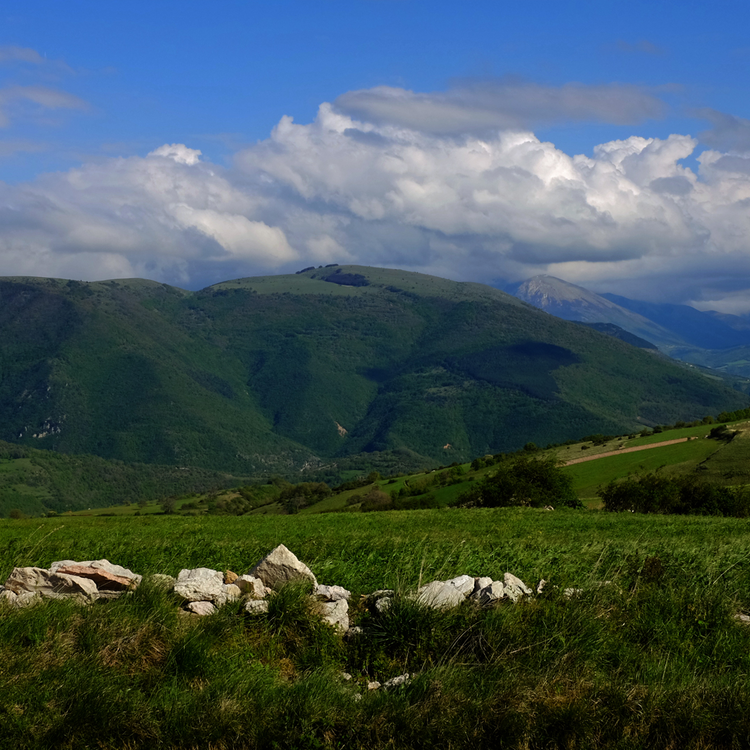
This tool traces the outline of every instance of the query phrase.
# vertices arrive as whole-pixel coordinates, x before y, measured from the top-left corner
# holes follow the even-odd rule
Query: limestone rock
[[[344,599],[340,599],[332,602],[320,602],[318,603],[323,621],[329,624],[340,632],[345,634],[349,629],[348,602]]]
[[[464,594],[450,582],[438,581],[433,581],[420,588],[417,593],[416,600],[421,604],[434,609],[449,609],[457,606],[463,602],[465,598]]]
[[[382,614],[390,608],[392,601],[392,597],[384,596],[376,600],[374,605],[375,609],[378,614]]]
[[[237,574],[230,570],[227,570],[224,575],[224,584],[234,584],[239,577]]]
[[[122,566],[110,563],[106,558],[100,560],[79,562],[68,560],[54,562],[50,568],[50,572],[76,576],[94,581],[100,591],[124,591],[138,586],[142,580],[141,576]]]
[[[409,683],[411,681],[411,677],[409,673],[405,673],[395,677],[388,680],[382,685],[383,689],[387,691]]]
[[[268,587],[277,590],[287,582],[310,580],[314,587],[317,583],[313,572],[282,544],[276,547],[253,568],[249,571],[249,575],[257,577]]]
[[[466,597],[473,593],[475,582],[474,577],[467,575],[462,575],[445,582],[451,585],[459,591]]]
[[[480,591],[488,586],[493,582],[492,578],[488,577],[480,577],[475,579],[473,591],[471,595],[473,597],[479,594]]]
[[[260,615],[268,613],[269,605],[268,601],[262,600],[254,600],[248,600],[245,605],[245,611],[252,615]]]
[[[351,592],[341,586],[335,585],[330,586],[317,584],[312,594],[323,601],[333,602],[341,600],[350,600],[351,596]]]
[[[220,594],[215,598],[214,602],[217,607],[220,607],[231,601],[235,601],[241,597],[242,593],[239,587],[234,584],[222,584],[222,588]]]
[[[191,601],[186,605],[186,609],[192,613],[201,616],[206,616],[215,613],[216,608],[212,602],[208,601]]]
[[[483,589],[474,597],[479,604],[484,607],[492,605],[493,603],[502,599],[505,594],[505,587],[502,581],[494,581]]]
[[[205,568],[181,569],[174,587],[174,592],[188,602],[208,601],[212,602],[223,597],[223,575],[220,571]]]
[[[4,589],[0,593],[0,605],[15,606],[19,596],[9,589],[2,588]]]
[[[371,681],[367,683],[367,690],[370,691],[378,690],[381,686],[381,683],[377,681]]]
[[[521,579],[510,573],[506,572],[504,575],[504,583],[506,587],[512,587],[520,591],[524,595],[531,595],[533,592]]]
[[[49,580],[50,572],[46,569],[35,567],[16,567],[12,571],[5,583],[5,588],[13,593],[18,594],[25,591],[30,592],[37,592],[43,589],[51,590],[52,587]]]
[[[234,583],[235,585],[239,587],[242,593],[256,599],[260,599],[264,598],[269,594],[268,590],[261,580],[251,575],[245,575],[238,577]]]
[[[42,568],[32,567],[23,567],[21,568],[14,568],[5,584],[6,589],[18,595],[26,593],[37,594],[50,598],[60,598],[73,597],[87,601],[92,601],[98,597],[97,585],[90,579],[50,571]]]

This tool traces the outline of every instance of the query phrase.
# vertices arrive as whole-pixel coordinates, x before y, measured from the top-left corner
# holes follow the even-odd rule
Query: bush
[[[571,477],[564,472],[553,456],[539,457],[527,455],[520,455],[500,463],[494,474],[487,476],[473,488],[460,496],[455,504],[460,505],[473,505],[486,507],[521,506],[541,507],[547,505],[563,505],[569,507],[581,507],[581,503],[573,490]]]

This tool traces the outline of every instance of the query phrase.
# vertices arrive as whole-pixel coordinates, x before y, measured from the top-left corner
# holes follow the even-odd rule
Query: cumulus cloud
[[[481,133],[489,130],[526,128],[566,121],[590,121],[620,124],[630,124],[662,116],[664,104],[652,94],[636,86],[620,85],[592,85],[570,84],[560,87],[551,87],[529,82],[502,80],[465,81],[446,92],[422,93],[386,86],[349,92],[337,98],[334,103],[338,110],[359,119],[379,125],[390,124],[438,135]]]
[[[301,125],[284,116],[267,139],[236,153],[231,170],[206,162],[199,151],[183,144],[164,144],[144,157],[112,159],[43,177],[21,187],[0,186],[0,272],[4,274],[60,275],[78,278],[144,276],[194,288],[228,278],[270,272],[290,272],[307,265],[337,262],[401,267],[465,280],[520,279],[544,271],[601,291],[614,291],[636,297],[677,301],[716,299],[750,286],[750,157],[716,148],[701,153],[693,170],[683,163],[699,145],[695,137],[677,134],[661,139],[635,136],[598,145],[591,156],[568,154],[523,127],[480,128],[459,134],[460,120],[476,110],[451,103],[458,115],[438,128],[417,126],[420,118],[372,114],[355,118],[339,102],[321,105],[315,121]]]

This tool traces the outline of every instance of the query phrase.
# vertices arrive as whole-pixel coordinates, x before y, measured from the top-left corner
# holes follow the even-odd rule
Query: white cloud
[[[0,273],[102,278],[114,276],[146,276],[193,288],[236,276],[296,270],[305,265],[340,262],[402,267],[467,280],[518,279],[544,271],[601,290],[674,301],[713,299],[750,286],[750,157],[713,149],[700,154],[695,171],[683,164],[698,145],[694,137],[676,134],[663,139],[636,136],[599,145],[591,157],[567,154],[524,128],[499,128],[463,134],[405,125],[405,117],[357,119],[338,106],[323,104],[313,122],[301,125],[284,116],[268,139],[237,153],[231,171],[202,160],[200,151],[181,144],[163,145],[144,157],[116,158],[42,178],[20,187],[0,186]],[[455,124],[475,111],[454,102]]]

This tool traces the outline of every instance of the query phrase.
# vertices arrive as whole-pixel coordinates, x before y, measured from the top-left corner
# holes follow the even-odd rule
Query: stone
[[[14,568],[5,584],[6,589],[18,595],[26,593],[36,594],[50,598],[68,598],[72,597],[87,601],[92,601],[98,597],[97,585],[90,579],[59,573],[36,567],[24,567],[22,568]]]
[[[18,595],[9,589],[3,589],[0,593],[0,605],[15,606],[17,602]]]
[[[381,683],[377,681],[371,681],[367,683],[367,690],[370,691],[378,690],[381,686]]]
[[[216,598],[214,602],[217,607],[223,606],[229,602],[238,600],[242,595],[240,588],[234,584],[222,584],[222,589],[220,594]]]
[[[342,633],[346,633],[349,629],[348,604],[347,599],[341,599],[331,602],[317,602],[323,621],[327,623]]]
[[[246,602],[245,607],[245,611],[252,615],[260,615],[268,613],[269,605],[268,601],[251,599]]]
[[[738,613],[734,615],[734,619],[741,624],[746,625],[750,625],[750,616],[742,613]]]
[[[67,560],[53,562],[50,568],[51,573],[62,573],[89,578],[95,581],[99,590],[123,590],[138,587],[143,577],[122,566],[111,563],[105,559],[86,561],[79,562]]]
[[[186,609],[195,615],[204,616],[210,615],[216,612],[216,608],[212,602],[208,601],[191,601],[186,605]]]
[[[504,575],[504,583],[506,587],[513,587],[519,590],[524,595],[532,595],[532,591],[521,579],[510,573],[506,572]]]
[[[392,602],[392,598],[386,596],[377,599],[374,605],[375,609],[378,614],[382,614],[390,608]]]
[[[223,575],[220,571],[204,568],[186,569],[181,570],[175,583],[174,590],[177,595],[189,602],[208,601],[212,602],[221,598],[224,593]]]
[[[352,638],[360,636],[364,634],[364,629],[360,626],[351,626],[345,634],[347,638]]]
[[[318,584],[313,591],[313,595],[322,600],[330,602],[333,602],[341,600],[350,600],[351,596],[351,592],[344,588],[337,585],[322,585]]]
[[[465,599],[464,594],[450,582],[438,581],[433,581],[420,588],[417,593],[416,598],[417,602],[430,608],[443,610],[455,607],[462,603]]]
[[[536,594],[538,595],[542,593],[547,583],[546,579],[541,579],[536,589]]]
[[[237,574],[230,570],[227,570],[224,575],[224,584],[231,584],[236,583],[236,581],[239,577]]]
[[[563,597],[566,599],[570,599],[579,596],[585,592],[582,588],[566,588],[563,592]]]
[[[37,604],[41,602],[41,597],[39,593],[31,592],[24,592],[16,596],[15,606],[21,608],[29,607]]]
[[[340,676],[343,680],[347,682],[352,680],[353,679],[351,674],[346,672],[341,672]]]
[[[318,584],[312,571],[282,544],[276,547],[253,568],[249,571],[249,575],[259,578],[265,586],[277,590],[287,583],[294,581],[311,581],[314,587]]]
[[[159,588],[166,589],[173,589],[177,579],[172,576],[165,574],[157,573],[151,575],[149,578],[153,585]]]
[[[408,684],[411,680],[410,673],[405,673],[395,677],[388,680],[382,685],[383,689],[387,691]]]
[[[242,575],[233,583],[239,587],[242,593],[256,599],[260,599],[264,598],[268,595],[269,591],[260,579],[250,575]]]
[[[474,587],[473,591],[471,595],[473,597],[479,594],[479,592],[488,586],[493,582],[492,578],[488,577],[480,577],[475,579],[474,583]]]
[[[505,587],[503,582],[498,581],[494,581],[481,590],[474,598],[478,601],[479,605],[484,607],[489,606],[505,597]]]
[[[466,597],[473,593],[475,582],[473,576],[463,575],[452,579],[446,582],[458,590]]]

